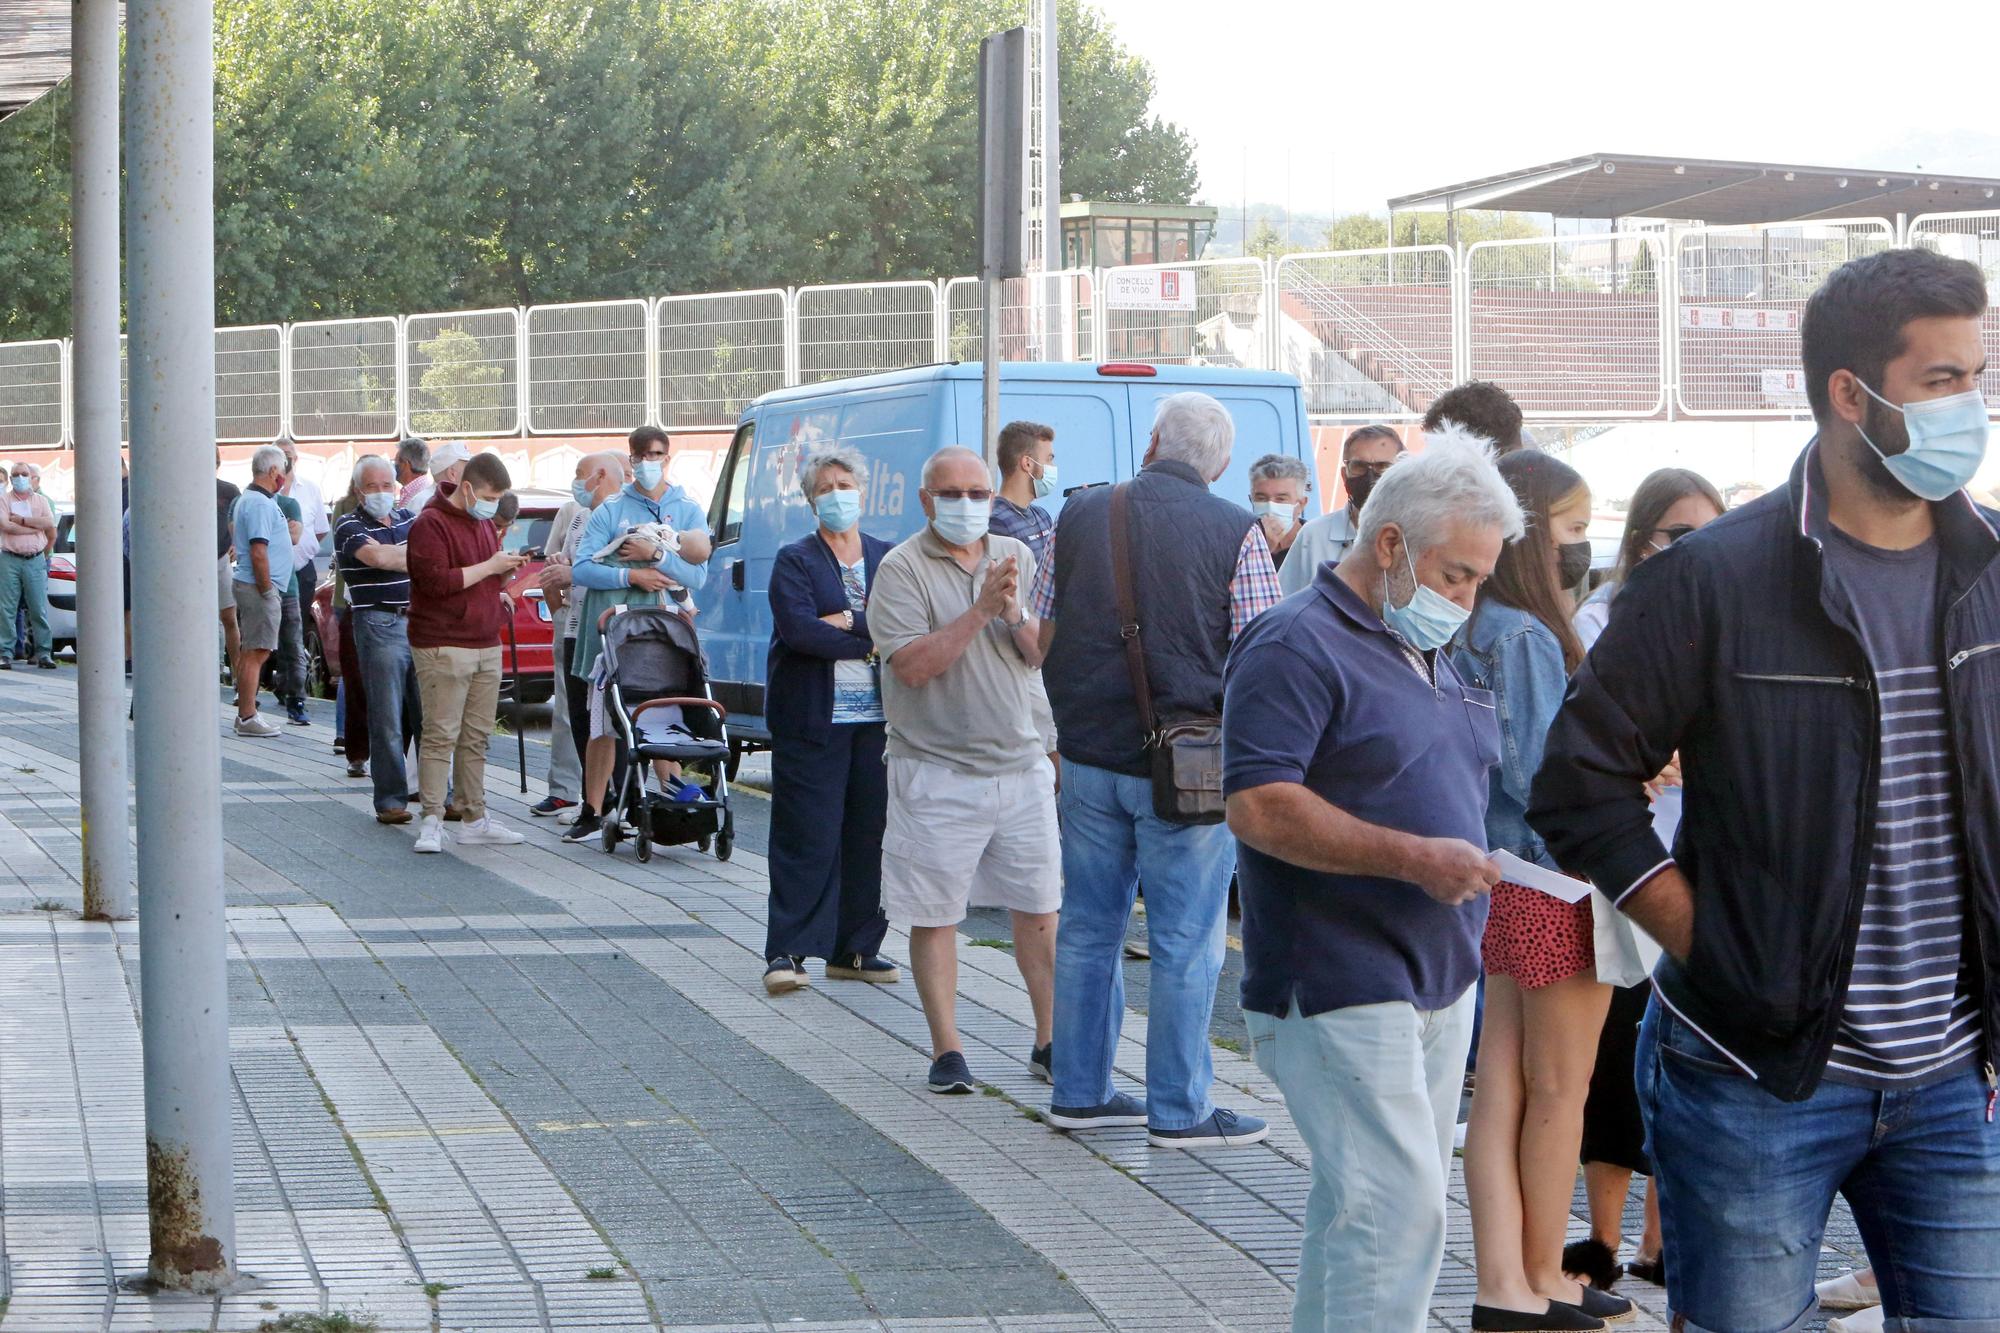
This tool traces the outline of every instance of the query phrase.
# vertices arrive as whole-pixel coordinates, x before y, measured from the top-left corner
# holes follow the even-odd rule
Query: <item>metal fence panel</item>
[[[906,281],[802,287],[795,297],[794,316],[798,383],[808,383],[893,370],[934,362],[938,357],[939,293],[935,283]]]
[[[655,308],[659,370],[659,418],[666,429],[731,428],[747,403],[764,393],[787,385],[789,323],[786,292],[780,289],[661,297]]]
[[[513,435],[519,431],[519,312],[512,307],[408,316],[404,324],[403,381],[409,430],[426,437]]]
[[[1271,317],[1266,265],[1260,260],[1227,259],[1107,268],[1101,273],[1098,305],[1103,332],[1101,359],[1268,368]],[[1129,289],[1150,287],[1152,304],[1125,305]],[[1165,274],[1189,275],[1170,292],[1165,285]]]
[[[1975,212],[1920,215],[1908,224],[1908,243],[1972,262],[1985,271],[1989,304],[1983,322],[1984,341],[1988,354],[1988,368],[1980,382],[1989,407],[2000,413],[2000,209]]]
[[[1795,416],[1808,410],[1798,332],[1806,301],[1833,269],[1851,259],[1892,245],[1895,228],[1884,219],[1691,229],[1676,236],[1674,321],[1677,356],[1676,398],[1680,409],[1690,415]]]
[[[62,341],[56,339],[0,344],[0,449],[49,449],[62,447],[65,437],[65,405],[68,399]]]
[[[346,440],[394,438],[400,423],[398,384],[398,321],[394,316],[305,322],[291,325],[288,371],[291,434],[298,440]]]
[[[1496,382],[1509,391],[1526,413],[1547,417],[1649,417],[1663,410],[1666,400],[1662,286],[1667,281],[1659,236],[1646,232],[1474,243],[1466,250],[1463,274],[1467,328],[1467,375]]]
[[[1002,280],[1000,360],[1007,361],[1090,361],[1095,359],[1095,275],[1088,270],[1071,270]],[[946,359],[977,362],[982,356],[984,302],[982,283],[975,277],[957,277],[945,283]]]
[[[540,434],[623,434],[651,420],[651,342],[649,302],[634,299],[531,307],[527,317],[528,386],[528,430]]]
[[[1457,260],[1449,246],[1423,246],[1284,256],[1277,261],[1275,276],[1279,368],[1298,376],[1304,385],[1309,412],[1317,414],[1419,419],[1433,400],[1457,381],[1455,349]]]
[[[219,443],[265,442],[277,437],[281,429],[284,330],[278,325],[253,325],[217,329],[215,336],[216,437]]]

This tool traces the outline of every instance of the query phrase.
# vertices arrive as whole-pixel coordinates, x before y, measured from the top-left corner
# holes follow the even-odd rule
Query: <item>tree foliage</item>
[[[974,258],[977,41],[1020,20],[1018,0],[217,0],[217,310],[223,324],[514,305],[826,281],[933,276],[970,271]],[[1120,202],[1187,202],[1197,186],[1191,139],[1149,113],[1153,75],[1084,0],[1065,0],[1060,13],[1064,192]],[[0,337],[61,335],[68,328],[67,101],[60,94],[0,125],[0,272]]]

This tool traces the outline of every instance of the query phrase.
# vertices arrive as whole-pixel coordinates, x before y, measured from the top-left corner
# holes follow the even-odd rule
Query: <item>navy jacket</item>
[[[832,726],[834,660],[865,658],[873,649],[864,611],[856,613],[853,631],[840,630],[818,618],[850,609],[837,564],[817,530],[781,548],[776,555],[768,589],[773,631],[767,662],[765,721],[772,735],[824,741]],[[861,537],[867,585],[872,592],[879,563],[893,544],[862,532]]]
[[[1684,813],[1671,855],[1693,890],[1692,952],[1685,964],[1665,956],[1653,976],[1660,1000],[1773,1096],[1802,1101],[1818,1086],[1838,1028],[1856,949],[1875,824],[1881,699],[1846,596],[1823,576],[1827,499],[1815,444],[1802,454],[1788,485],[1719,519],[1639,565],[1617,598],[1608,627],[1576,675],[1548,738],[1527,816],[1561,867],[1583,873],[1615,901],[1646,882],[1671,858],[1655,835],[1643,785],[1678,749],[1685,778]],[[1984,1078],[1994,1083],[2000,1040],[2000,666],[2000,518],[1959,493],[1933,506],[1940,557],[1938,619],[1950,743],[1960,782],[1969,903],[1963,946],[1984,1016]]]

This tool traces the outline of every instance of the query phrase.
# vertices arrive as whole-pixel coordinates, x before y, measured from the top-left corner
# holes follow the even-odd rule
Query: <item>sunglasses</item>
[[[1367,476],[1379,480],[1393,464],[1388,462],[1374,463],[1351,462],[1344,465],[1344,473],[1347,477],[1357,479]]]
[[[1650,535],[1665,538],[1664,545],[1670,545],[1678,541],[1696,530],[1694,525],[1682,524],[1663,528],[1655,528]]]
[[[930,491],[931,496],[935,499],[958,500],[968,500],[976,502],[991,501],[994,493],[990,489],[980,488],[965,489],[961,488],[950,488]]]

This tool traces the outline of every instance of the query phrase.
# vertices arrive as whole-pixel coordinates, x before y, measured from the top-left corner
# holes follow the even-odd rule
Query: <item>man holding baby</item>
[[[666,431],[648,424],[633,431],[628,440],[633,480],[593,510],[578,547],[572,576],[579,602],[570,673],[590,682],[602,645],[601,618],[613,606],[664,605],[702,587],[712,547],[702,506],[665,475],[670,446]],[[581,843],[600,831],[606,787],[615,763],[616,746],[605,722],[601,690],[590,692],[591,733],[584,755],[583,809],[564,841]]]

